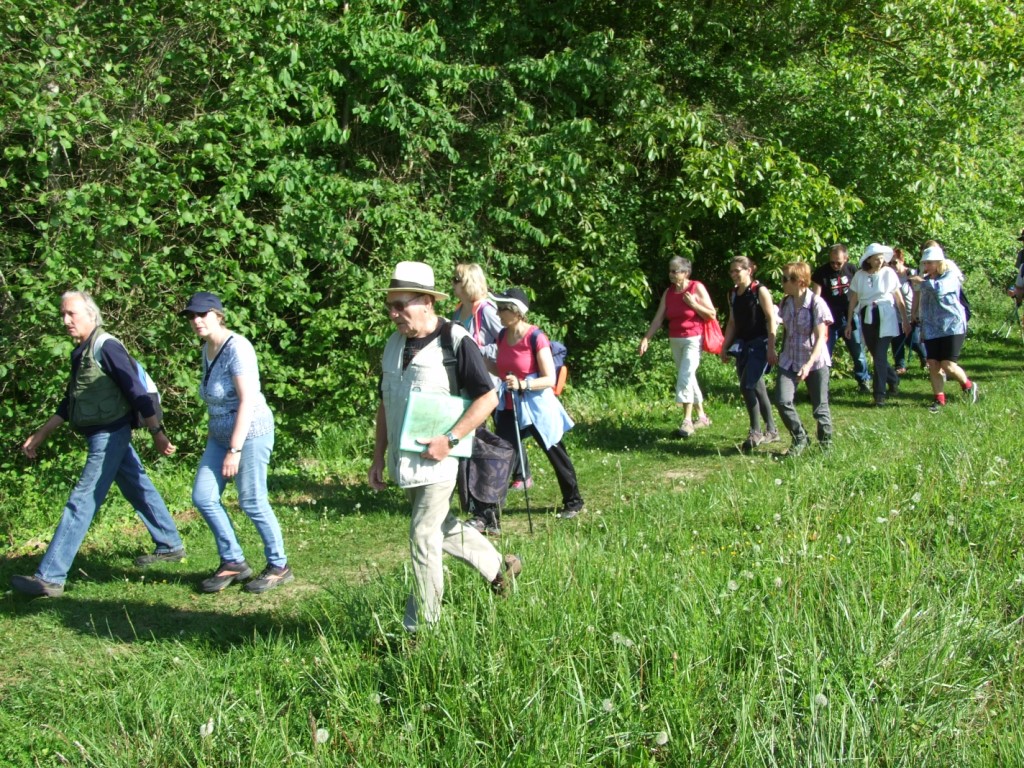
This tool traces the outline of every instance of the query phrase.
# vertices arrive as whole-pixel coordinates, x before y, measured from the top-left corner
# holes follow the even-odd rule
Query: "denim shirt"
[[[921,323],[922,339],[929,340],[966,333],[967,327],[966,315],[960,300],[961,282],[958,275],[952,270],[948,270],[943,276],[931,279],[926,278],[920,285],[918,300],[920,304],[919,316]]]

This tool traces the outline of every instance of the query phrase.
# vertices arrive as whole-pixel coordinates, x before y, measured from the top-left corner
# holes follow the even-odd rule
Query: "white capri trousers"
[[[699,404],[703,402],[703,396],[696,378],[696,372],[699,366],[700,360],[702,335],[669,339],[671,349],[678,373],[675,388],[675,399],[678,404]]]

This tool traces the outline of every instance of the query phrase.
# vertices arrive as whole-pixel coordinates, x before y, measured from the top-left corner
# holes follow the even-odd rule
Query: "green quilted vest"
[[[76,428],[101,426],[117,421],[130,413],[132,409],[128,400],[116,382],[103,371],[94,353],[94,345],[97,334],[102,331],[98,326],[90,336],[88,344],[82,355],[77,373],[69,387],[69,412],[71,425]]]

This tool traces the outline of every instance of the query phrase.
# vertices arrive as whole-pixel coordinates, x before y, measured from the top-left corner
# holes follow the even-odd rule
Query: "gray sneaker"
[[[976,382],[972,382],[971,388],[964,390],[964,394],[968,396],[972,404],[977,403],[979,398],[979,391],[978,386]]]
[[[783,456],[787,458],[795,458],[800,456],[809,446],[809,442],[807,437],[794,441],[788,450]]]
[[[137,557],[134,562],[136,567],[144,568],[159,563],[174,563],[182,561],[187,556],[183,547],[182,549],[164,552],[157,552]]]
[[[65,585],[46,581],[34,575],[30,576],[18,575],[14,575],[11,579],[11,585],[14,590],[22,594],[31,596],[54,597],[59,597],[63,595]]]
[[[243,591],[250,593],[262,593],[270,590],[294,580],[294,576],[292,571],[289,566],[285,565],[280,567],[272,566],[268,564],[258,577],[249,582],[243,586]]]
[[[222,561],[217,571],[210,577],[202,581],[200,585],[200,591],[207,593],[215,593],[223,590],[234,583],[243,581],[250,578],[254,572],[245,560],[237,562],[228,562]]]
[[[776,443],[780,442],[780,438],[779,433],[776,429],[771,431],[765,432],[762,433],[762,444],[767,444]]]
[[[581,506],[577,508],[571,508],[564,507],[556,514],[556,518],[565,520],[574,518],[584,511],[584,507]]]

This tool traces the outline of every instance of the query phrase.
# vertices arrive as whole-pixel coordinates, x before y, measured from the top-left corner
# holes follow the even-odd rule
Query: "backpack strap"
[[[444,321],[440,333],[440,340],[443,356],[443,363],[448,377],[450,394],[457,395],[461,393],[461,388],[458,382],[457,369],[458,365],[454,347],[452,324],[450,321]]]

